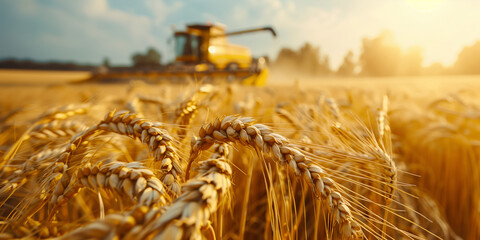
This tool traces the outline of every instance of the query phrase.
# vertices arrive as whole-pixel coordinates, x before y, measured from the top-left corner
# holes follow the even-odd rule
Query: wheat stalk
[[[228,152],[225,145],[218,145],[210,159],[201,162],[198,169],[199,175],[184,184],[182,187],[183,194],[179,196],[158,220],[154,222],[151,228],[156,232],[156,239],[196,239],[201,238],[201,229],[209,225],[209,218],[217,209],[222,201],[224,201],[231,187],[231,180],[232,170],[226,159]]]
[[[342,142],[346,145],[352,147],[353,151],[360,154],[364,154],[372,157],[377,162],[381,169],[381,174],[383,177],[380,181],[385,182],[385,198],[389,204],[393,197],[397,183],[397,171],[395,163],[391,158],[390,154],[384,149],[370,136],[365,140],[355,132],[348,129],[341,124],[337,122],[331,126],[332,132],[337,135]],[[391,141],[389,137],[386,141]]]
[[[25,131],[21,137],[11,146],[4,156],[0,161],[0,165],[9,165],[11,160],[17,152],[22,144],[31,137],[30,132],[35,129],[37,125],[44,123],[48,123],[57,120],[63,120],[76,115],[80,114],[84,114],[88,112],[89,105],[72,105],[74,104],[52,109],[41,115],[35,119],[31,127]]]

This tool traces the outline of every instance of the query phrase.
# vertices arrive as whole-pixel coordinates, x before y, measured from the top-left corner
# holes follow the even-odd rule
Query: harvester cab
[[[199,24],[187,25],[186,31],[177,31],[174,33],[175,45],[175,64],[186,69],[193,66],[195,72],[209,72],[212,76],[228,74],[231,76],[242,78],[244,84],[263,85],[268,71],[265,67],[265,59],[261,58],[253,60],[250,50],[246,47],[228,43],[227,37],[230,36],[250,33],[264,31],[268,31],[276,38],[276,33],[273,28],[267,27],[251,29],[227,33],[224,26],[217,24],[207,24],[203,25]]]

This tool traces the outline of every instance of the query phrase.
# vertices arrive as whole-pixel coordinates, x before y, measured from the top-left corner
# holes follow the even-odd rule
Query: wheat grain
[[[198,103],[196,99],[195,95],[186,101],[182,102],[176,110],[175,109],[176,118],[175,122],[179,125],[177,132],[178,136],[180,140],[184,139],[186,134],[186,129],[190,124],[195,116],[196,113],[198,109]]]
[[[75,177],[83,186],[96,190],[99,188],[110,188],[126,195],[139,205],[145,205],[149,206],[153,204],[161,206],[166,203],[166,192],[160,180],[154,176],[153,172],[139,163],[137,162],[128,163],[118,162],[111,162],[107,164],[101,164],[94,166],[90,166],[86,165],[78,169],[77,173]]]
[[[32,138],[43,140],[54,141],[62,137],[72,137],[72,136],[86,128],[84,124],[80,122],[76,121],[69,121],[61,122],[56,120],[51,122],[40,124],[34,127],[30,133],[29,133]]]

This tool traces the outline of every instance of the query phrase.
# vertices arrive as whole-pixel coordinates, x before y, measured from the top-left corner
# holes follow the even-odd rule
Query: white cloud
[[[243,22],[247,20],[249,16],[248,15],[248,10],[244,7],[239,5],[235,5],[232,9],[233,13],[232,14],[233,21],[234,20],[238,22]]]
[[[203,13],[202,12],[201,17],[204,22],[208,22],[219,23],[223,24],[220,19],[216,16],[210,13]]]
[[[154,23],[158,25],[162,24],[164,21],[168,16],[177,12],[184,6],[183,2],[179,1],[175,1],[170,5],[168,5],[161,0],[146,0],[145,3],[146,5],[154,15]]]
[[[296,4],[296,2],[289,0],[284,1],[276,0],[253,0],[248,2],[248,6],[243,7],[247,9],[262,9],[261,15],[257,16],[250,15],[244,18],[249,20],[244,25],[254,26],[271,25],[277,30],[279,35],[278,40],[272,44],[272,40],[268,38],[262,38],[263,42],[257,42],[258,46],[252,45],[252,53],[267,54],[275,58],[280,47],[288,47],[297,49],[304,43],[308,41],[316,45],[320,45],[322,54],[331,52],[326,50],[326,45],[331,38],[329,31],[335,27],[339,17],[339,13],[337,9],[326,10],[316,6]],[[335,63],[341,60],[348,49],[342,52]],[[234,12],[237,9],[233,8]],[[235,15],[232,16],[235,20]]]
[[[19,49],[24,52],[8,52],[8,50],[2,50],[2,55],[24,57],[33,57],[34,59],[45,60],[55,59],[60,60],[75,60],[81,62],[100,63],[104,56],[111,58],[113,63],[129,64],[131,53],[138,51],[144,51],[148,45],[159,48],[160,43],[164,43],[164,38],[155,36],[153,25],[161,25],[165,15],[180,8],[181,4],[175,3],[170,6],[164,5],[159,1],[152,2],[151,10],[155,12],[154,19],[144,15],[139,15],[111,8],[106,0],[70,1],[54,1],[55,4],[48,5],[40,1],[29,0],[27,5],[24,1],[15,2],[19,19],[27,17],[37,25],[44,29],[36,33],[28,30],[32,26],[25,26],[24,34],[30,37],[14,44],[20,45],[14,49]],[[169,9],[163,9],[159,6],[165,6]],[[161,8],[163,12],[157,14]]]

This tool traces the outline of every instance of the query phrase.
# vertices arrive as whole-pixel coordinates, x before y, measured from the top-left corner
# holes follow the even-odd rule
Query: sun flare
[[[436,8],[446,1],[444,0],[407,0],[413,8],[423,11],[428,11]]]

